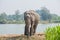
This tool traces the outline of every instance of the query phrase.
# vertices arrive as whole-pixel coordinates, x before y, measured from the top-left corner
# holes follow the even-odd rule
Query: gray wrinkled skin
[[[39,20],[40,17],[38,13],[37,14],[34,10],[30,10],[25,12],[24,13],[25,26],[25,29],[24,34],[28,36],[31,36],[35,34],[36,30],[38,24],[40,19]]]

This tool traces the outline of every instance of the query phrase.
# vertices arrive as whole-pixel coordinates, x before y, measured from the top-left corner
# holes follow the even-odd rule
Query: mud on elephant
[[[29,10],[29,11],[24,12],[24,16],[25,24],[25,29],[24,34],[28,36],[31,36],[35,34],[37,26],[39,22],[40,18],[39,14],[37,13],[33,10]]]

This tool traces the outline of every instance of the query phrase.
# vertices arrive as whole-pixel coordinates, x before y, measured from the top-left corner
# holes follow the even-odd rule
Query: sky
[[[7,12],[5,13],[9,15],[10,14],[14,14],[16,10],[18,10],[22,13],[27,10],[28,10],[32,9],[33,10],[41,9],[41,7],[46,7],[49,11],[50,9],[51,14],[56,14],[60,16],[60,0],[0,0],[0,13]]]

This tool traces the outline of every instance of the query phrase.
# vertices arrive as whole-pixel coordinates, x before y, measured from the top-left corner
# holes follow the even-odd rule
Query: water
[[[24,32],[24,28],[25,24],[0,24],[0,34],[23,34]],[[38,26],[36,32],[44,32],[44,30],[48,27],[50,27],[58,25],[59,24],[55,24],[53,23],[51,24],[38,24]]]

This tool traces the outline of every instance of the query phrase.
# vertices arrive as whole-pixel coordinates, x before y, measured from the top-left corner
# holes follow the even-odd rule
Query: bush
[[[45,32],[46,36],[46,40],[60,40],[60,26],[59,25],[51,28],[47,28]]]

